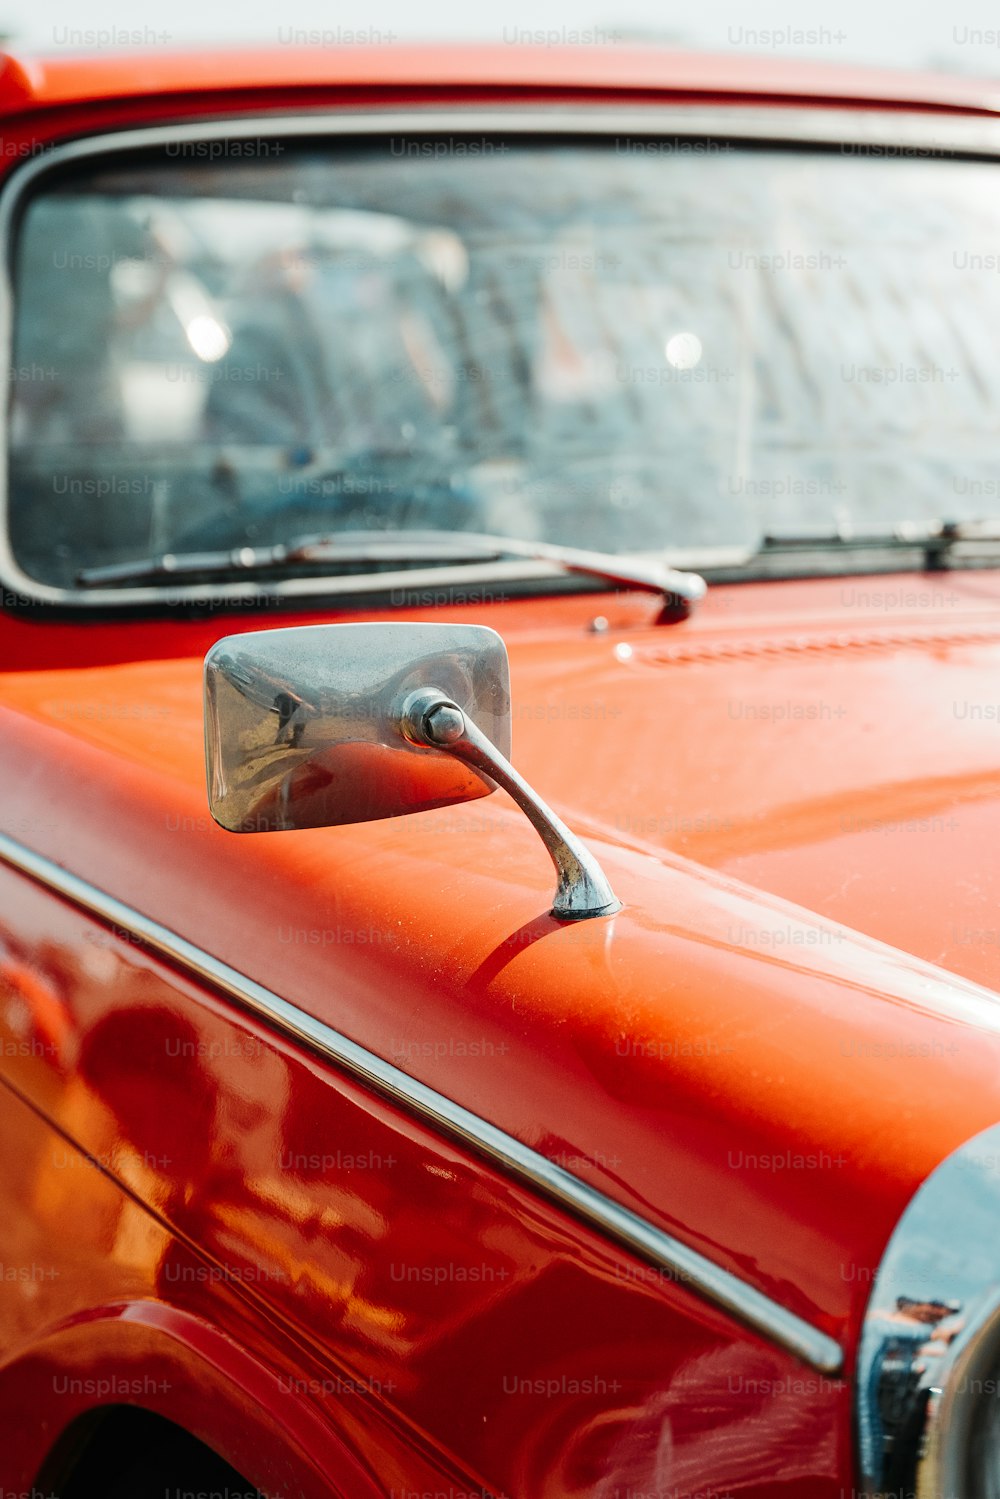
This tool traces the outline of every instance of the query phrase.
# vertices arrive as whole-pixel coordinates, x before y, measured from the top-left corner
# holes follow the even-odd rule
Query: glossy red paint
[[[998,719],[956,712],[959,702],[990,702],[1000,653],[1000,573],[717,587],[690,622],[659,627],[649,599],[593,595],[391,613],[490,624],[511,651],[515,764],[596,850],[626,908],[611,920],[562,927],[547,916],[552,872],[535,835],[503,796],[405,819],[276,837],[227,835],[210,822],[204,791],[200,661],[223,633],[338,617],[337,613],[61,623],[25,612],[0,616],[0,831],[148,915],[538,1150],[844,1343],[849,1373],[869,1281],[900,1213],[930,1169],[994,1117],[1000,1030],[994,950],[960,934],[997,907]],[[294,1045],[138,942],[0,864],[0,1036],[4,1282],[0,1286],[0,1409],[12,1416],[0,1472],[8,1488],[33,1484],[54,1437],[82,1412],[118,1398],[176,1419],[270,1493],[697,1494],[823,1499],[853,1488],[848,1383],[820,1376],[532,1192]],[[313,91],[488,95],[797,97],[987,109],[992,95],[954,79],[938,85],[668,57],[402,51],[398,55],[178,57],[24,65],[7,83],[21,136],[184,112],[198,95],[207,114],[258,97],[316,103]],[[969,889],[952,890],[953,868],[969,869]]]
[[[17,1264],[42,1267],[29,1310],[5,1298],[3,1342],[15,1348],[39,1327],[59,1334],[9,1367],[0,1394],[19,1387],[61,1418],[86,1403],[93,1379],[117,1371],[115,1389],[185,1420],[201,1401],[192,1429],[267,1489],[284,1431],[326,1469],[333,1492],[355,1492],[341,1447],[369,1470],[381,1493],[393,1488],[549,1494],[598,1491],[603,1483],[658,1491],[681,1478],[693,1491],[722,1481],[761,1496],[770,1491],[774,1458],[761,1450],[769,1390],[787,1384],[789,1397],[775,1429],[791,1479],[832,1495],[845,1387],[813,1376],[758,1337],[745,1336],[681,1285],[631,1261],[547,1206],[197,988],[122,938],[5,873],[2,909],[16,910],[20,943],[53,973],[74,1026],[68,1047],[6,1061],[5,1137],[17,1142],[21,1179],[5,1196],[24,1226]],[[721,1452],[704,1440],[704,1424],[729,1386]],[[233,1412],[222,1426],[206,1394],[225,1379]],[[669,1471],[661,1448],[665,1428],[672,1434]],[[70,1135],[101,1169],[89,1170]],[[227,1368],[217,1368],[226,1342],[232,1345]],[[313,1440],[326,1417],[325,1444]],[[75,1235],[59,1234],[70,1216]]]
[[[985,683],[1000,645],[997,579],[979,574],[971,585],[949,578],[954,610],[845,606],[843,581],[719,588],[686,626],[653,626],[648,601],[583,598],[462,611],[501,628],[512,656],[516,763],[593,842],[627,905],[615,920],[562,929],[546,917],[551,872],[533,834],[502,798],[388,823],[277,837],[230,837],[210,823],[202,792],[200,660],[220,621],[173,626],[181,658],[22,671],[4,681],[3,827],[560,1161],[849,1344],[876,1264],[901,1208],[939,1158],[990,1121],[1000,1040],[992,997],[913,958],[935,939],[921,910],[895,949],[882,948],[873,890],[857,892],[853,934],[727,875],[748,849],[798,847],[803,880],[828,866],[828,805],[803,804],[817,755],[852,769],[856,782],[834,788],[843,817],[857,806],[857,777],[883,787],[880,815],[954,815],[954,788],[996,794],[985,745],[946,720],[923,743],[937,770],[916,802],[912,775],[890,784],[898,756],[885,734],[852,749],[875,715],[871,673],[893,722],[912,691],[911,664],[971,658]],[[96,1157],[145,1162],[169,1156],[172,1169],[146,1172],[139,1195],[178,1236],[223,1266],[260,1266],[265,1245],[292,1255],[296,1277],[322,1276],[316,1256],[346,1252],[322,1231],[329,1191],[339,1205],[332,1223],[424,1212],[439,1264],[442,1207],[397,1171],[379,1213],[356,1198],[389,1189],[369,1172],[333,1189],[324,1172],[275,1186],[274,1160],[290,1137],[304,1160],[370,1140],[370,1122],[338,1121],[336,1078],[281,1080],[280,1047],[261,1039],[255,1066],[216,1036],[214,1056],[236,1056],[199,1087],[189,1060],[169,1083],[154,1036],[190,1035],[186,1055],[213,1057],[201,1034],[220,1005],[174,978],[162,1003],[133,970],[157,969],[119,933],[99,934],[70,911],[59,934],[52,901],[17,877],[3,907],[17,914],[4,936],[13,959],[48,974],[77,1035],[57,1048],[62,1067],[6,1063],[17,1090]],[[817,661],[831,713],[796,720],[784,746],[770,722],[731,716],[727,703],[816,701]],[[915,866],[911,839],[868,833],[902,856],[897,877],[936,879],[942,905],[948,893],[934,839]],[[674,1330],[656,1327],[652,1359],[666,1390],[675,1386],[662,1349],[678,1338],[677,1287],[656,1285],[653,1299]],[[239,1133],[221,1123],[221,1096],[258,1137],[272,1180],[230,1158]],[[600,1369],[619,1346],[634,1364],[644,1340],[616,1303],[600,1341]],[[517,1480],[453,1437],[452,1450],[488,1487],[520,1492]],[[533,1310],[523,1340],[544,1358],[565,1347],[572,1310],[546,1333]],[[447,1261],[464,1264],[499,1232],[493,1212]],[[655,1274],[612,1255],[602,1279],[636,1283]],[[431,1149],[425,1132],[401,1122],[402,1140],[376,1156]],[[348,1273],[392,1281],[368,1243]],[[928,581],[896,578],[863,586],[920,598]],[[293,1299],[284,1314],[316,1332],[320,1309]],[[75,629],[100,655],[112,624]],[[411,1225],[401,1240],[422,1264],[431,1251]],[[289,1291],[265,1279],[252,1289],[277,1308]],[[686,732],[665,737],[649,693]],[[651,807],[662,807],[654,838],[632,822]],[[613,619],[607,636],[586,630],[596,607]],[[594,1237],[564,1224],[579,1259]],[[287,1204],[289,1193],[307,1214],[308,1241]],[[440,1417],[423,1407],[416,1424],[441,1433]],[[371,1368],[372,1347],[360,1346],[353,1369]],[[482,1192],[492,1174],[463,1161]],[[713,1454],[697,1483],[719,1482]],[[815,1171],[794,1170],[794,1155],[814,1157]],[[480,1287],[470,1317],[485,1316]]]
[[[339,92],[414,90],[428,103],[439,91],[470,90],[479,95],[500,90],[522,97],[536,90],[554,94],[562,101],[578,92],[596,96],[679,95],[687,97],[791,99],[950,109],[997,110],[1000,94],[993,80],[784,59],[677,52],[648,47],[466,45],[462,47],[414,44],[397,46],[285,47],[278,49],[179,50],[163,47],[154,52],[38,59],[10,57],[0,77],[0,103],[6,111],[39,110],[87,101],[197,93],[333,88]]]

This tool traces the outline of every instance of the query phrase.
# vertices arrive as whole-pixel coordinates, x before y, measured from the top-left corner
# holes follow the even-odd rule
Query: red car
[[[8,386],[0,554],[0,1471],[3,1492],[39,1495],[516,1496],[520,1499],[826,1499],[892,1493],[984,1499],[999,1492],[1000,666],[998,94],[963,81],[629,50],[356,49],[7,61],[0,76]]]

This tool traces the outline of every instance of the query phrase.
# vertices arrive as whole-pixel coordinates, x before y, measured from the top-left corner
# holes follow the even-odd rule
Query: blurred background
[[[494,6],[473,6],[455,0],[337,0],[291,0],[276,7],[271,0],[243,4],[227,13],[200,0],[98,0],[51,0],[42,7],[27,0],[0,0],[0,36],[35,51],[92,50],[109,46],[178,45],[232,39],[287,45],[302,44],[386,43],[414,39],[474,38],[511,44],[532,39],[581,44],[651,42],[675,47],[941,69],[994,77],[1000,67],[1000,11],[988,0],[962,0],[956,5],[871,4],[868,0],[841,0],[837,5],[793,4],[786,0],[736,0],[697,7],[680,0],[509,0]]]

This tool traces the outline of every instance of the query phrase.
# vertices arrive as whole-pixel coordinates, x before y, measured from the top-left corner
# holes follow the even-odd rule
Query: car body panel
[[[903,708],[884,696],[894,676],[925,730],[913,744],[940,769],[933,785],[994,788],[989,739],[914,700],[911,657],[899,647],[900,623],[856,622],[843,691],[853,708],[838,718],[832,666],[823,668],[828,715],[798,719],[776,740],[772,722],[743,718],[741,734],[729,727],[727,704],[807,702],[824,627],[800,621],[806,585],[794,586],[778,630],[775,595],[785,584],[756,590],[770,628],[753,627],[750,595],[743,620],[717,602],[723,625],[628,631],[629,658],[618,659],[619,633],[589,634],[581,600],[577,631],[522,638],[509,626],[517,764],[569,820],[586,829],[626,909],[611,921],[566,928],[548,917],[550,872],[531,829],[499,799],[377,824],[230,839],[205,812],[199,659],[17,674],[7,688],[1,804],[10,820],[40,783],[50,818],[21,840],[193,942],[553,1158],[571,1158],[581,1176],[667,1227],[839,1339],[857,1325],[866,1287],[852,1266],[873,1266],[903,1206],[932,1165],[992,1117],[1000,1018],[992,992],[928,967],[911,955],[929,936],[920,909],[903,951],[856,935],[727,876],[748,827],[752,845],[795,843],[797,810],[821,755],[855,775],[842,789],[841,816],[855,815],[859,783],[885,787],[898,757],[893,732],[861,731],[861,749],[848,756],[876,673],[894,727]],[[715,838],[718,873],[626,831],[640,808],[659,808],[664,827],[679,806]],[[923,682],[950,629],[988,682],[1000,614],[980,604],[972,647],[969,620],[912,631]],[[644,710],[651,691],[675,693],[676,735]],[[817,1157],[825,1187],[778,1164],[788,1150]],[[943,907],[947,886],[939,836],[923,840]],[[882,816],[912,801],[909,773],[883,794]],[[957,1035],[967,1088],[956,1102],[951,1074]],[[906,835],[891,841],[911,878],[919,876]],[[687,648],[697,663],[670,676],[670,655]],[[824,631],[831,662],[837,659],[841,622]],[[781,652],[768,639],[813,641],[813,648]],[[877,900],[868,893],[867,930],[878,939]],[[830,851],[821,843],[804,855],[825,869]],[[919,1072],[920,1113],[904,1105]],[[498,1046],[510,1047],[510,1065],[497,1067]],[[783,1234],[774,1236],[773,1214],[780,1203]],[[562,777],[574,744],[574,776]]]
[[[18,1349],[39,1325],[53,1334],[0,1370],[0,1395],[19,1387],[30,1401],[50,1377],[65,1417],[108,1395],[175,1416],[190,1410],[190,1384],[205,1399],[227,1372],[244,1393],[224,1422],[206,1406],[190,1428],[266,1488],[274,1479],[267,1461],[281,1431],[317,1461],[333,1455],[335,1432],[384,1487],[451,1484],[501,1493],[594,1492],[604,1485],[662,1488],[664,1431],[669,1432],[671,1482],[681,1473],[694,1491],[725,1476],[747,1494],[767,1493],[779,1449],[793,1492],[833,1493],[844,1383],[813,1374],[759,1336],[732,1337],[731,1321],[682,1284],[631,1260],[546,1204],[203,991],[117,933],[5,869],[2,908],[17,915],[18,963],[5,959],[4,1111],[22,1170],[20,1190],[4,1189],[25,1233],[14,1264],[33,1295],[14,1326],[6,1298],[2,1344]],[[23,971],[45,972],[63,1025],[32,1028],[22,1012],[46,1013]],[[711,1410],[729,1426],[725,1463],[702,1437]],[[246,1437],[248,1412],[256,1410],[263,1465]],[[781,1387],[788,1390],[769,1436],[768,1398]],[[732,1394],[718,1412],[720,1379]],[[355,1476],[342,1491],[363,1494]]]

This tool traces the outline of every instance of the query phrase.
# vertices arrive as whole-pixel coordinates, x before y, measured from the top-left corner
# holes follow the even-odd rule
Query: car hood
[[[523,665],[515,714],[546,723],[547,734],[532,733],[524,747],[529,772],[582,825],[633,848],[688,857],[990,987],[1000,988],[1000,639],[982,575],[932,586],[918,580],[860,579],[829,585],[776,585],[785,607],[764,619],[750,611],[727,627],[686,634],[662,629],[616,638],[596,664],[589,653],[557,663],[538,645]]]
[[[946,582],[899,578],[720,588],[690,625],[657,628],[644,601],[604,601],[609,628],[587,629],[593,602],[576,599],[526,611],[463,610],[504,633],[511,653],[515,764],[594,847],[625,907],[615,918],[559,926],[548,916],[553,870],[528,822],[502,796],[388,822],[275,836],[224,834],[207,816],[202,749],[201,652],[226,630],[207,626],[196,651],[174,658],[22,672],[3,678],[0,829],[126,902],[527,1143],[848,1344],[855,1335],[872,1275],[894,1225],[920,1182],[951,1149],[995,1120],[1000,1041],[995,908],[1000,885],[1000,579],[981,573]]]

